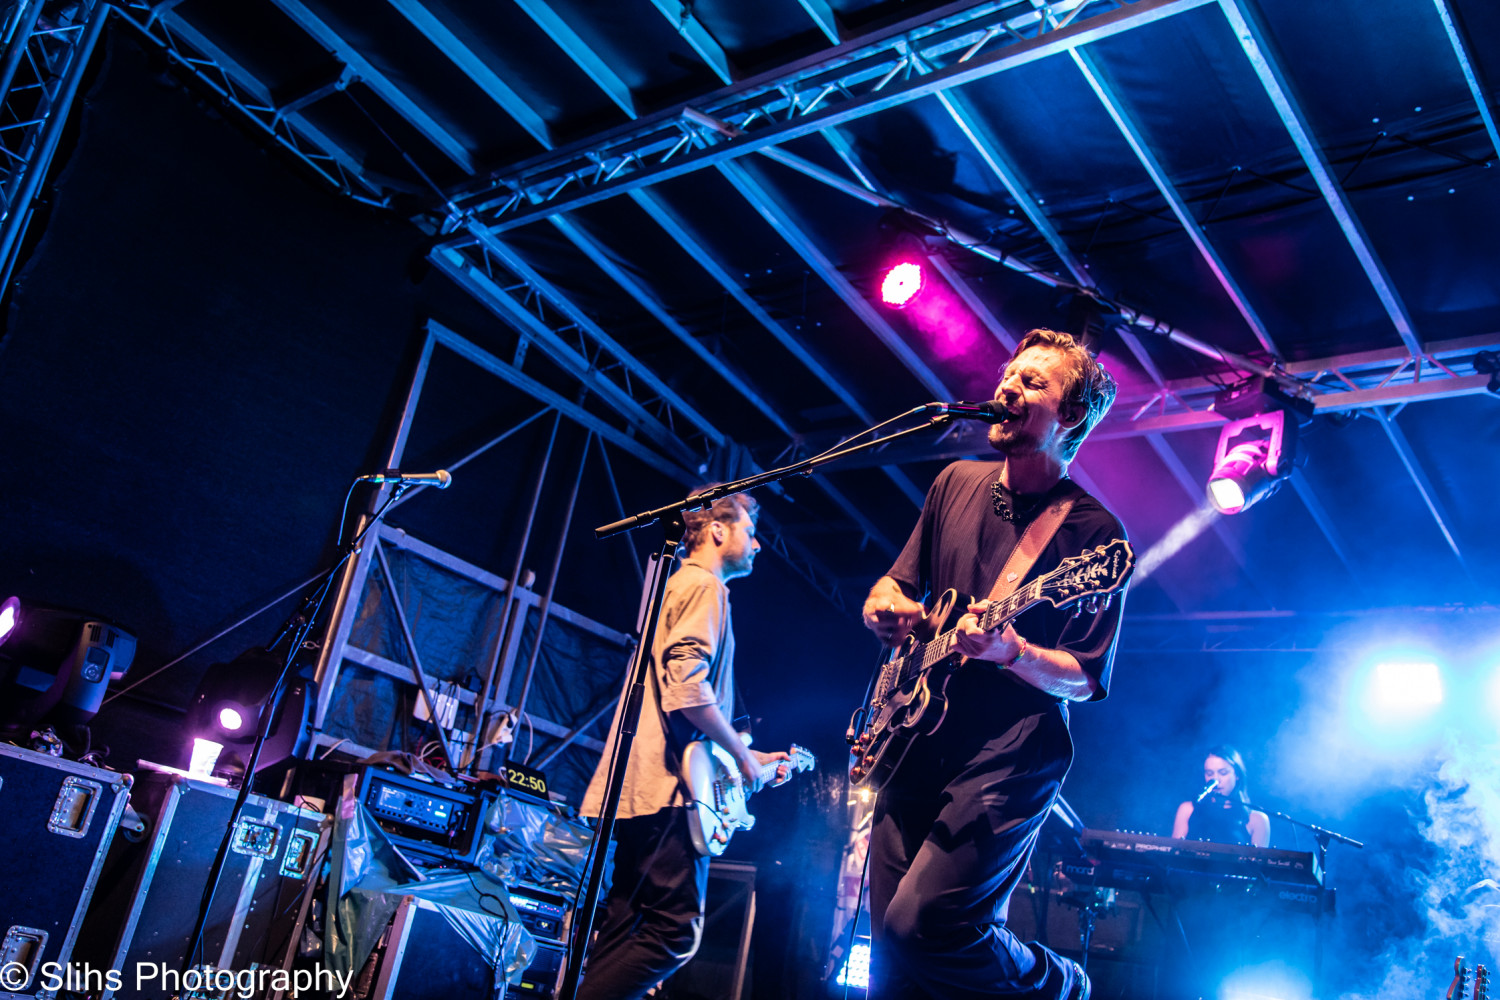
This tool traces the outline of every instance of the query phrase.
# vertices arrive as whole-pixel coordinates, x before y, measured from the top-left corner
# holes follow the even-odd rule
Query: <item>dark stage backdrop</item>
[[[129,35],[114,31],[105,48],[102,68],[80,109],[78,138],[58,176],[50,219],[12,294],[0,362],[0,463],[8,480],[0,495],[0,589],[114,618],[137,633],[141,643],[132,675],[141,676],[312,574],[330,554],[344,492],[352,477],[377,463],[389,434],[387,416],[402,393],[422,318],[449,300],[463,321],[463,304],[437,281],[410,279],[421,234],[399,217],[356,204],[306,178],[160,72]],[[135,700],[120,699],[99,716],[99,736],[117,746],[116,765],[179,753],[172,716]],[[167,705],[184,705],[205,663],[274,636],[289,603],[141,689]]]

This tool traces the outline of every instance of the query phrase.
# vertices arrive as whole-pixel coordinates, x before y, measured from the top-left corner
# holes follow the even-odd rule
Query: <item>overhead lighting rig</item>
[[[1207,487],[1209,500],[1220,513],[1236,514],[1275,492],[1292,471],[1296,459],[1299,427],[1312,420],[1313,402],[1286,393],[1264,377],[1256,376],[1218,392],[1213,409],[1229,421],[1221,430]]]

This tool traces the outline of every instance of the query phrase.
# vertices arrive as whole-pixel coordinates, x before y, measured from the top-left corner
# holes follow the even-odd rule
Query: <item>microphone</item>
[[[926,413],[958,418],[975,419],[988,423],[999,423],[1010,419],[1010,413],[998,402],[992,400],[983,402],[932,402],[919,407],[913,412]]]
[[[440,489],[448,488],[452,481],[452,475],[446,470],[441,470],[431,473],[404,473],[397,470],[391,470],[385,473],[360,476],[355,480],[380,484],[385,483],[431,486]]]
[[[1204,788],[1200,793],[1195,800],[1195,804],[1200,803],[1207,797],[1217,788],[1217,781],[1213,780],[1208,782]]]

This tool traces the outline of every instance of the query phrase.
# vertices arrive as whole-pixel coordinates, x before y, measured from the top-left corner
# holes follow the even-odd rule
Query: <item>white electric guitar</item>
[[[710,740],[689,742],[683,753],[683,769],[696,811],[696,821],[689,824],[695,847],[700,855],[719,856],[723,854],[732,835],[738,830],[752,827],[756,818],[747,811],[748,794],[736,761],[728,752]],[[761,783],[773,782],[778,768],[785,765],[790,772],[811,770],[816,764],[814,756],[804,749],[794,745],[789,748],[790,759],[771,761],[760,768]]]

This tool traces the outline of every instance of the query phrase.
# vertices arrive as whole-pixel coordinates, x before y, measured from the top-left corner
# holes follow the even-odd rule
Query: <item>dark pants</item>
[[[952,706],[949,717],[934,735],[920,737],[877,801],[870,847],[870,894],[874,943],[872,996],[885,1000],[926,997],[944,1000],[1002,996],[1064,997],[1075,981],[1071,966],[1040,945],[1025,945],[1005,927],[1010,895],[1022,876],[1041,827],[1071,763],[1072,751],[1065,709],[1047,698],[1010,715],[997,736],[996,703],[971,697]],[[963,686],[949,692],[963,700]]]
[[[613,831],[616,845],[611,889],[596,940],[591,948],[577,1000],[635,1000],[683,966],[698,949],[710,859],[693,849],[686,808],[671,808],[646,816],[618,820]]]

